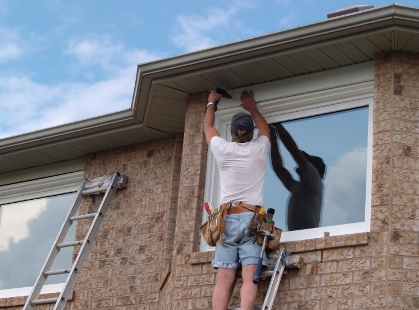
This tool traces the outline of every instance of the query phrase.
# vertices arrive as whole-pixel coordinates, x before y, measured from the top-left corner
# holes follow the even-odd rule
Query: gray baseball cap
[[[248,114],[243,112],[241,112],[236,114],[232,117],[231,126],[231,131],[233,134],[238,135],[238,130],[245,130],[247,134],[254,131],[254,125],[252,117]]]

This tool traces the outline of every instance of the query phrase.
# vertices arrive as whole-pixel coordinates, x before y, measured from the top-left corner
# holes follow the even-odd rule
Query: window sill
[[[293,241],[281,243],[285,248],[288,251],[295,253],[336,248],[353,246],[364,245],[368,244],[369,240],[369,232],[363,232],[361,233],[350,234],[344,235],[332,236],[319,238],[296,241]]]
[[[23,306],[26,302],[27,298],[31,291],[32,287],[27,287],[23,288],[3,290],[0,290],[0,308],[8,308],[12,307]],[[62,289],[63,283],[60,284],[46,285],[43,290],[40,296],[41,299],[48,298],[57,298]],[[74,300],[74,291],[69,295],[68,301]]]

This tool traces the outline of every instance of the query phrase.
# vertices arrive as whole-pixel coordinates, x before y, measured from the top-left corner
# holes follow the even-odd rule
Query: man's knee
[[[218,268],[217,275],[217,283],[215,284],[221,285],[226,287],[230,287],[234,281],[235,279],[236,271],[228,269],[220,268]]]

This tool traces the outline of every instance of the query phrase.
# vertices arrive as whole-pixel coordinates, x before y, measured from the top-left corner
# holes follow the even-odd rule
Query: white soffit
[[[90,119],[0,140],[0,173],[33,167],[82,157],[86,154],[112,148],[159,139],[183,132],[185,119],[185,102],[190,94],[210,90],[217,86],[228,90],[256,85],[370,61],[374,59],[376,54],[391,51],[419,53],[419,9],[395,4],[329,19],[324,21],[217,47],[188,54],[139,65],[137,72],[131,109]]]

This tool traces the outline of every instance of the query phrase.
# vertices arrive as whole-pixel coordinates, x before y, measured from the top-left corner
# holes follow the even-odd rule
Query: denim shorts
[[[224,245],[220,245],[220,240],[217,241],[216,246],[215,258],[212,263],[214,268],[222,268],[234,270],[238,269],[239,265],[244,266],[253,264],[257,264],[259,259],[262,248],[256,241],[257,234],[249,234],[249,227],[254,214],[253,212],[242,212],[244,213],[227,215],[224,217],[225,221],[225,229],[222,235]],[[263,256],[263,265],[267,265],[265,250]]]

